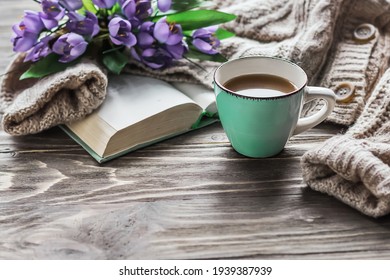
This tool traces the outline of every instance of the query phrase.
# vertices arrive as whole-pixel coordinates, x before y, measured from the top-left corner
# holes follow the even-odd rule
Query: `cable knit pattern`
[[[339,83],[346,82],[351,82],[355,88],[355,94],[354,98],[351,102],[346,104],[340,103],[336,106],[333,113],[328,119],[329,121],[345,125],[351,125],[361,113],[364,107],[366,100],[369,98],[373,88],[378,80],[378,76],[387,68],[387,61],[389,56],[390,42],[390,37],[388,33],[381,34],[383,28],[388,25],[389,15],[389,3],[384,4],[384,1],[355,0],[348,3],[344,4],[344,9],[349,12],[347,17],[342,17],[337,24],[341,26],[335,30],[337,34],[326,64],[316,84],[335,89]],[[354,29],[362,23],[368,23],[372,24],[378,28],[378,33],[373,39],[366,42],[357,42],[353,35]],[[308,115],[320,109],[322,105],[322,101],[311,107],[307,112]],[[387,14],[383,13],[387,8]]]

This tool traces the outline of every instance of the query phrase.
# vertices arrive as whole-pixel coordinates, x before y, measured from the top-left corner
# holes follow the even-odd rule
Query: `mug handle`
[[[335,105],[336,99],[335,93],[330,89],[321,87],[317,87],[307,86],[305,90],[304,103],[310,102],[315,99],[322,99],[326,102],[324,106],[319,111],[312,115],[308,117],[299,118],[297,125],[292,135],[296,135],[305,131],[317,125],[327,118],[328,114],[329,116],[333,110]]]

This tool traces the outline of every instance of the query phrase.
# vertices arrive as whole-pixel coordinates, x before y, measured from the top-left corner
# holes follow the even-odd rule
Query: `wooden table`
[[[238,155],[231,147],[220,125],[214,125],[132,153],[102,165],[97,164],[84,150],[57,128],[35,135],[23,137],[12,137],[0,131],[0,259],[203,259],[216,258],[309,259],[384,259],[390,258],[390,217],[374,219],[365,216],[331,197],[311,190],[303,183],[299,162],[303,153],[339,132],[341,127],[323,125],[291,139],[282,153],[270,159],[251,159]],[[11,58],[10,26],[20,19],[23,9],[36,9],[36,3],[29,1],[2,0],[2,5],[7,8],[0,20],[0,68],[2,73]]]

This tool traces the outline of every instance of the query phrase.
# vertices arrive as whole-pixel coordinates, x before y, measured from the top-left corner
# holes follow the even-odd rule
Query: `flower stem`
[[[105,33],[107,34],[103,34],[98,36],[92,39],[95,40],[103,40],[109,37],[109,34]]]
[[[99,12],[98,10],[99,16],[100,14],[103,18],[107,18],[108,15],[107,10],[108,9],[99,9]]]
[[[114,52],[115,51],[123,48],[123,46],[121,46],[119,47],[110,49],[102,52],[104,54],[111,53],[109,52]]]

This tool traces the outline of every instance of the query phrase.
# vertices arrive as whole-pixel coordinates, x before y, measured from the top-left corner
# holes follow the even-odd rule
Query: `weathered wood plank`
[[[124,156],[116,160],[100,165],[59,129],[55,128],[39,134],[23,137],[11,137],[0,130],[0,259],[168,259],[249,258],[284,259],[388,259],[390,255],[390,218],[371,219],[330,197],[308,189],[303,182],[299,164],[302,154],[341,131],[341,127],[324,124],[290,140],[282,153],[270,159],[249,159],[233,151],[220,125],[215,125],[180,136]],[[8,9],[0,21],[0,50],[4,54],[0,58],[0,73],[10,60],[9,28],[22,14],[23,9],[33,9],[37,4],[28,0],[16,1],[6,0],[1,3]]]

